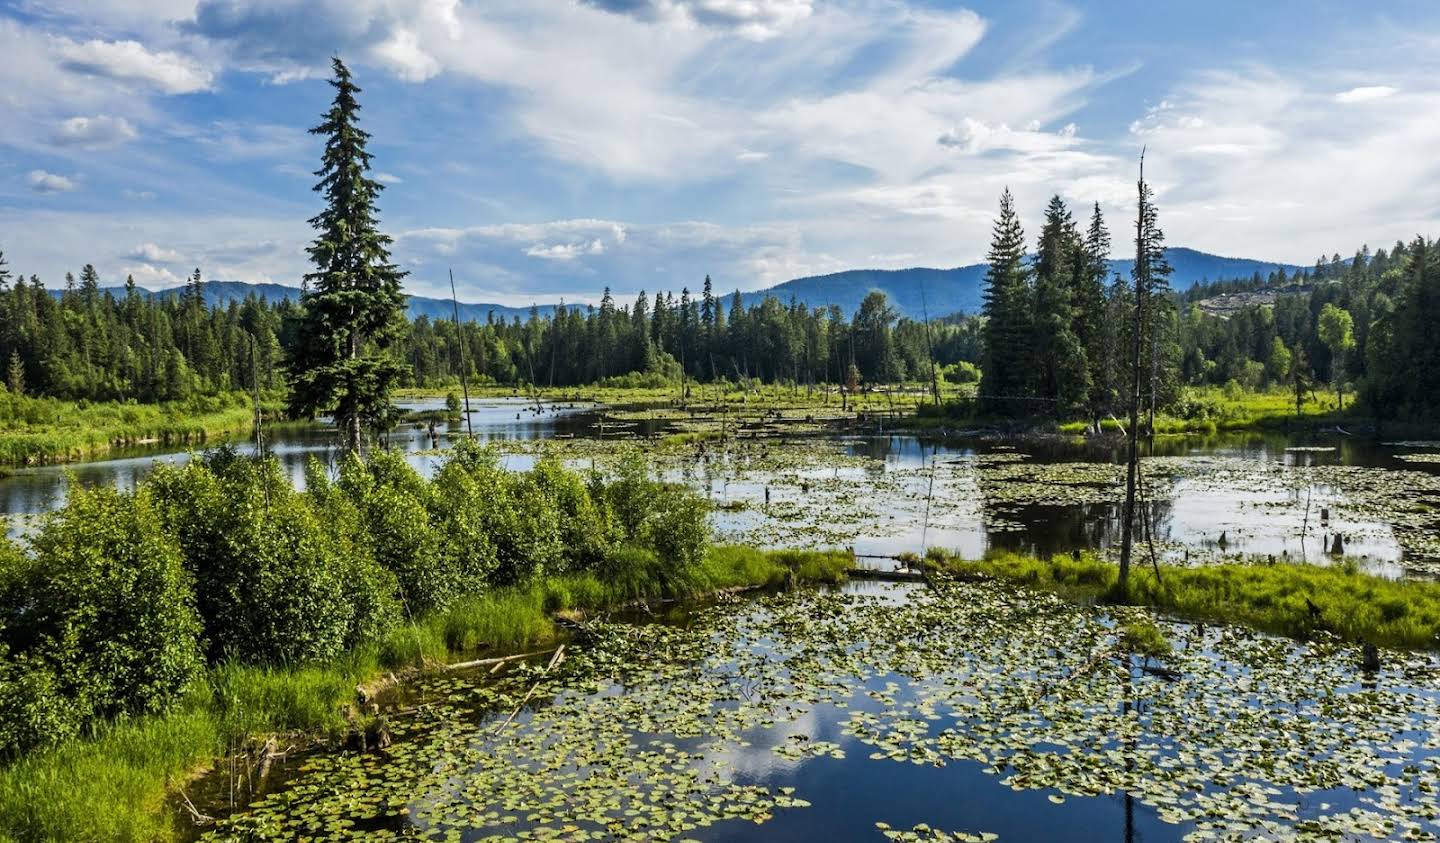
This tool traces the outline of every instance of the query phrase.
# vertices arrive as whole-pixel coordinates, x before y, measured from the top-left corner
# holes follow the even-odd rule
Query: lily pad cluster
[[[587,640],[553,672],[530,666],[502,675],[432,679],[416,711],[394,719],[395,743],[382,753],[314,755],[289,785],[224,820],[214,839],[397,837],[429,839],[692,839],[719,823],[766,823],[781,811],[804,811],[815,797],[806,783],[828,764],[977,765],[1009,789],[1045,791],[1061,813],[1069,800],[1124,792],[1190,839],[1434,839],[1440,828],[1440,674],[1426,656],[1386,652],[1381,673],[1361,674],[1359,651],[1329,641],[1298,643],[1229,627],[1180,624],[1137,609],[1104,610],[994,583],[885,588],[884,593],[799,592],[697,609],[681,623],[592,623]],[[1126,653],[1117,630],[1142,618],[1156,624],[1173,646],[1163,665]],[[924,824],[892,828],[879,816],[873,834],[899,840],[985,840],[987,830],[942,831]],[[757,778],[758,756],[780,766]]]

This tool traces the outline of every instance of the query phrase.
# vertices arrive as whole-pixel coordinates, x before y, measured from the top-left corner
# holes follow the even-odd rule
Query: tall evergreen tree
[[[987,257],[988,264],[983,311],[986,320],[984,330],[984,352],[980,393],[982,400],[990,409],[1005,412],[1026,405],[1024,399],[1030,396],[1029,353],[1032,293],[1028,268],[1025,264],[1024,233],[1015,210],[1012,194],[1006,187],[1000,201],[1000,213],[993,227],[991,244]]]
[[[1047,207],[1034,262],[1035,292],[1033,319],[1034,336],[1032,341],[1033,365],[1039,394],[1057,416],[1069,416],[1084,405],[1089,385],[1086,352],[1075,331],[1077,312],[1074,302],[1078,258],[1082,253],[1080,238],[1068,209],[1059,195],[1055,195]]]
[[[1111,239],[1098,201],[1094,207],[1083,248],[1083,268],[1075,274],[1076,333],[1086,352],[1086,363],[1089,369],[1088,412],[1097,429],[1102,415],[1118,396],[1119,389],[1114,376],[1121,363],[1115,325],[1107,319],[1106,284],[1108,277]]]
[[[405,369],[390,350],[403,331],[405,298],[400,285],[405,274],[390,261],[390,238],[379,231],[376,200],[384,185],[369,177],[372,156],[365,149],[370,135],[357,126],[359,90],[346,66],[337,56],[333,61],[335,98],[322,123],[310,131],[327,139],[315,190],[324,194],[327,207],[309,222],[319,233],[308,251],[316,270],[306,275],[300,338],[292,358],[291,414],[304,417],[331,408],[349,450],[360,449],[366,430],[382,427],[391,417],[390,393]]]

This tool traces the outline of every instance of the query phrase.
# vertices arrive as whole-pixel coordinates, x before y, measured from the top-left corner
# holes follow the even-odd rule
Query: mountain
[[[981,308],[986,264],[974,264],[950,269],[916,268],[897,270],[862,269],[794,279],[763,290],[741,294],[747,306],[771,294],[787,304],[793,297],[809,307],[840,306],[846,314],[853,314],[870,290],[882,290],[900,314],[919,319],[927,312],[934,318],[962,311],[973,313]],[[1166,256],[1174,269],[1170,285],[1181,291],[1200,281],[1247,278],[1258,272],[1264,277],[1281,267],[1291,274],[1305,267],[1251,259],[1223,257],[1183,247],[1166,248]],[[301,289],[278,284],[253,284],[229,281],[205,281],[202,288],[207,305],[224,306],[253,294],[271,302],[299,298]],[[482,303],[459,303],[461,319],[484,322],[492,312],[495,319],[528,318],[531,308]],[[409,296],[409,317],[426,316],[432,320],[453,318],[454,308],[450,299]],[[1133,260],[1111,260],[1111,270],[1128,278]],[[179,287],[156,292],[141,290],[147,296],[175,296],[183,292]],[[539,312],[548,316],[556,305],[538,305]],[[124,295],[123,287],[105,288],[117,297]]]
[[[929,316],[936,317],[961,311],[973,313],[980,311],[987,265],[982,263],[947,269],[918,268],[898,270],[852,270],[791,280],[767,289],[741,295],[747,306],[771,294],[787,302],[793,297],[811,307],[837,305],[848,314],[853,313],[871,290],[881,290],[901,315],[919,318],[928,310]],[[1306,269],[1302,266],[1241,258],[1223,257],[1183,247],[1166,248],[1166,255],[1174,271],[1169,281],[1174,289],[1184,290],[1198,282],[1249,277],[1258,272],[1264,277],[1283,267],[1288,274]],[[1128,278],[1134,260],[1110,260],[1111,271]]]
[[[251,283],[232,281],[205,281],[201,287],[206,305],[223,308],[233,301],[241,301],[253,294],[268,302],[299,299],[301,292],[300,288],[271,283]],[[459,306],[461,317],[467,321],[486,321],[489,314],[493,313],[495,319],[528,318],[530,307],[512,307],[495,304],[461,302]],[[410,295],[408,299],[408,315],[413,319],[423,315],[432,320],[454,318],[454,307],[451,300]],[[158,291],[139,288],[141,295],[153,297],[173,297],[181,294],[184,288],[174,288]],[[103,289],[118,298],[125,294],[124,287],[109,287]],[[554,310],[554,305],[539,305],[541,314],[548,314]]]

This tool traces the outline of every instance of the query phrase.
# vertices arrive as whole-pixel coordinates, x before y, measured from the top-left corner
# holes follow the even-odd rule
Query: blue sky
[[[0,5],[0,241],[11,267],[55,284],[88,261],[109,281],[170,287],[199,265],[208,278],[298,284],[318,197],[310,191],[321,142],[305,133],[328,104],[327,57],[342,54],[363,87],[364,120],[383,181],[382,218],[414,293],[441,294],[452,265],[464,299],[500,302],[595,301],[606,284],[618,293],[697,286],[708,272],[721,289],[755,289],[797,276],[860,267],[953,266],[982,260],[1000,190],[1011,187],[1032,235],[1047,197],[1058,192],[1082,213],[1100,201],[1120,245],[1132,203],[1135,158],[1143,144],[1169,242],[1229,255],[1310,263],[1319,255],[1436,232],[1440,209],[1440,4],[1416,2],[989,2],[964,5],[916,0],[517,0],[14,0]]]

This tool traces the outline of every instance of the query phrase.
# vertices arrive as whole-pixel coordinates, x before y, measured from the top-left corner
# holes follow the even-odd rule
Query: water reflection
[[[715,523],[730,538],[767,544],[853,547],[859,555],[888,556],[940,546],[974,558],[996,548],[1051,556],[1081,549],[1109,550],[1119,544],[1121,521],[1114,472],[1082,481],[1028,478],[1026,494],[1016,496],[1017,484],[986,469],[1005,459],[1027,466],[1074,466],[1085,471],[1118,465],[1124,456],[1120,442],[1057,438],[945,440],[913,435],[834,436],[840,458],[773,460],[782,450],[813,446],[816,440],[770,441],[737,450],[701,443],[692,456],[668,460],[669,477],[700,489],[718,505]],[[1440,464],[1403,461],[1406,449],[1351,438],[1228,433],[1212,437],[1162,437],[1146,445],[1145,458],[1170,465],[1162,477],[1147,475],[1139,513],[1150,533],[1141,545],[1172,561],[1235,556],[1330,562],[1337,548],[1381,574],[1400,576],[1405,552],[1383,510],[1362,517],[1346,513],[1347,492],[1312,476],[1317,468],[1440,473]],[[616,421],[592,403],[546,403],[515,397],[473,400],[470,420],[477,438],[493,442],[585,438],[611,440],[648,439],[667,430],[665,421]],[[33,529],[33,516],[61,506],[68,481],[131,489],[160,462],[183,463],[190,454],[151,449],[96,462],[18,470],[0,480],[0,505],[12,537]],[[310,459],[333,465],[338,445],[331,427],[320,425],[278,427],[269,432],[268,447],[298,486]],[[387,436],[386,446],[402,451],[420,473],[429,476],[443,458],[439,452],[465,433],[464,421],[404,424]],[[535,458],[525,452],[505,456],[506,466],[523,471]],[[443,410],[442,400],[404,404],[415,411]],[[251,441],[236,441],[239,451],[254,452]]]

